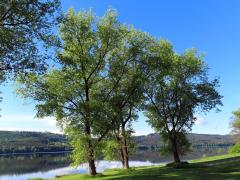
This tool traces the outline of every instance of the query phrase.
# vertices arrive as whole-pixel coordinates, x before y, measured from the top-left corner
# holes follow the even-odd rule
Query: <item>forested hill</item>
[[[14,131],[0,131],[0,154],[9,153],[20,153],[43,152],[50,152],[63,151],[67,151],[71,150],[70,146],[66,137],[66,136],[60,134],[35,132],[30,132],[22,131],[24,132]],[[226,148],[234,144],[233,138],[229,135],[218,135],[196,134],[188,134],[188,138],[192,144],[192,147],[197,148],[205,147],[205,146],[221,148]],[[136,142],[137,150],[140,151],[154,151],[163,144],[160,134],[153,133],[155,134],[150,134],[146,136],[135,136],[134,141]]]
[[[45,133],[38,132],[16,131],[0,131],[0,154],[7,153],[21,153],[42,152],[48,152],[65,151],[69,151],[70,147],[67,139],[64,135],[45,132]]]
[[[222,148],[226,149],[235,144],[234,139],[231,135],[221,135],[201,134],[197,134],[191,133],[187,135],[187,137],[191,144],[192,148],[197,149],[203,148],[207,149],[212,148],[210,149],[217,148]],[[138,136],[134,137],[139,150],[155,150],[159,147],[163,145],[163,143],[162,139],[160,135],[156,133],[155,133],[144,136]]]

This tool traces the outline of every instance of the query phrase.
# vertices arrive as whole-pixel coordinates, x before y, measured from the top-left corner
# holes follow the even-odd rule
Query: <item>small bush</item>
[[[240,143],[238,143],[233,146],[234,147],[229,148],[229,153],[240,153]]]

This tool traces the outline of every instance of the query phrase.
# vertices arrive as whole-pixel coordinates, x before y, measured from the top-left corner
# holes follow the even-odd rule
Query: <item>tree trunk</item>
[[[92,142],[91,134],[90,117],[90,113],[88,104],[90,100],[89,93],[89,86],[88,81],[85,77],[84,79],[85,83],[85,88],[86,98],[87,106],[86,110],[87,116],[85,127],[85,132],[86,134],[88,139],[87,140],[87,156],[89,168],[89,174],[93,176],[94,176],[98,173],[96,173],[96,169],[94,157],[94,150]]]
[[[93,176],[94,176],[98,173],[96,173],[96,169],[94,157],[94,151],[92,143],[91,134],[91,132],[90,127],[87,127],[86,129],[86,133],[88,136],[87,143],[88,149],[87,156],[89,168],[89,174]]]
[[[178,151],[177,143],[177,139],[175,135],[174,135],[169,139],[171,140],[172,150],[173,155],[174,159],[175,164],[176,163],[180,163],[180,159]]]
[[[94,157],[94,153],[91,141],[91,139],[88,143],[88,158],[89,170],[89,174],[93,176],[97,174],[96,171],[96,169]]]
[[[123,150],[122,147],[119,149],[121,160],[123,169],[125,167],[125,163]]]
[[[122,125],[122,134],[123,144],[122,151],[123,149],[124,163],[124,167],[125,169],[129,169],[129,159],[128,155],[129,157],[128,149],[127,140],[126,138],[125,125]]]
[[[119,151],[118,149],[120,157],[120,158],[122,165],[123,169],[124,167],[124,163],[125,165],[124,160],[124,155],[123,151],[121,138],[119,136],[119,131],[115,133],[115,137],[119,146]]]
[[[125,169],[129,169],[129,163],[128,150],[125,144],[123,148],[124,160],[124,167]]]

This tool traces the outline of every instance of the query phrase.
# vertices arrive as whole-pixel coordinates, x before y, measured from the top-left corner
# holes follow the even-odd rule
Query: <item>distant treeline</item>
[[[28,132],[22,131],[24,132],[12,131],[0,131],[0,154],[23,153],[49,152],[71,151],[70,145],[66,136],[59,134],[50,133],[46,132],[45,133],[39,132]],[[192,146],[191,146],[193,150],[204,149],[220,149],[218,148],[227,149],[235,144],[228,135],[224,136],[216,135],[206,135],[190,134],[189,137]],[[146,136],[135,136],[134,141],[136,145],[136,152],[157,152],[159,148],[163,145],[161,139],[159,141],[159,134],[151,134]]]
[[[71,148],[66,137],[66,136],[58,134],[49,133],[33,132],[25,132],[5,131],[0,131],[0,154],[19,153],[24,153],[45,152],[54,152],[65,151],[69,151],[72,149]]]
[[[191,147],[192,150],[199,150],[206,149],[204,150],[217,149],[227,149],[235,145],[236,144],[229,143],[231,144],[193,144]],[[161,149],[162,146],[156,146],[152,145],[150,146],[139,146],[135,149],[139,152],[156,152],[160,149]]]

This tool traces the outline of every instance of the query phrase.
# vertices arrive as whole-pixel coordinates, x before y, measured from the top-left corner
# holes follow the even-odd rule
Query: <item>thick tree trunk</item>
[[[129,169],[129,159],[128,146],[127,142],[125,129],[125,125],[122,125],[122,134],[123,144],[122,151],[123,149],[124,163],[124,167],[125,169]]]
[[[175,135],[174,135],[169,139],[171,140],[172,150],[174,161],[176,163],[180,163],[180,159],[178,149],[177,143],[177,139]]]
[[[94,152],[91,136],[91,131],[89,126],[87,126],[86,129],[86,134],[88,135],[87,144],[87,148],[88,148],[87,152],[87,156],[89,168],[89,174],[93,176],[94,176],[98,173],[96,173],[96,169],[94,157]]]
[[[124,163],[125,165],[124,160],[124,155],[123,151],[121,138],[119,136],[119,132],[116,132],[115,135],[116,140],[119,146],[119,150],[118,148],[120,158],[122,165],[123,169],[124,167]]]
[[[121,160],[123,169],[125,167],[125,163],[123,150],[122,147],[119,149]]]
[[[87,156],[89,168],[89,174],[93,176],[95,176],[97,174],[96,169],[94,157],[94,150],[92,142],[91,134],[90,117],[90,113],[89,109],[88,104],[90,100],[89,93],[89,86],[88,81],[85,77],[84,82],[85,80],[85,91],[86,95],[87,109],[86,108],[87,117],[85,127],[85,132],[88,137],[87,142]]]
[[[125,169],[129,169],[129,163],[128,150],[126,145],[125,144],[123,148],[124,160],[124,167]]]
[[[89,140],[88,145],[88,158],[89,170],[89,174],[93,176],[97,174],[96,171],[96,169],[94,157],[94,153],[91,140]]]

